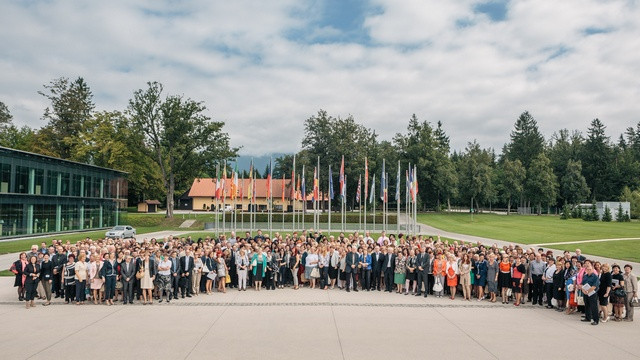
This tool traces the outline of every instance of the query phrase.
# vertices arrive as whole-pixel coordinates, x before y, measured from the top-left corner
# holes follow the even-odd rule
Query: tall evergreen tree
[[[531,114],[527,111],[524,111],[516,121],[514,130],[511,133],[511,141],[507,147],[507,158],[513,161],[517,159],[520,160],[525,169],[528,169],[530,165],[537,156],[544,151],[544,138],[538,128],[537,122]]]
[[[500,166],[498,179],[499,183],[499,189],[501,197],[507,202],[507,215],[509,214],[511,209],[512,199],[522,195],[524,182],[526,178],[526,171],[519,159],[512,161],[508,159],[505,159]]]
[[[566,170],[560,181],[560,194],[566,204],[577,204],[587,199],[590,192],[585,179],[582,173],[582,166],[580,161],[567,160]]]
[[[617,195],[611,188],[610,183],[613,157],[609,139],[605,134],[606,128],[602,122],[596,118],[591,123],[582,153],[583,174],[591,190],[591,196],[593,201],[600,200],[610,200],[609,197]]]
[[[542,205],[546,205],[548,206],[554,203],[556,199],[557,183],[556,177],[551,168],[549,159],[541,152],[533,161],[528,170],[526,189],[528,195],[532,202],[538,205],[538,215],[541,214]]]

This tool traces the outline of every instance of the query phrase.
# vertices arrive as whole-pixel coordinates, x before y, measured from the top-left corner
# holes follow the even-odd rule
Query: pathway
[[[552,250],[555,255],[562,255],[563,251],[554,249],[548,249],[548,245],[576,244],[576,241],[560,243],[534,244],[520,244],[506,241],[463,234],[460,234],[439,229],[429,225],[419,223],[420,229],[419,233],[423,234],[427,234],[435,236],[439,235],[443,237],[466,242],[479,243],[490,246],[494,244],[500,247],[512,245],[518,245],[525,249],[532,247],[543,247],[547,250]],[[634,269],[640,269],[640,263],[621,260],[586,254],[582,254],[594,260],[611,264],[615,263],[622,264],[631,264]],[[592,240],[589,242],[605,241],[628,240],[635,240],[625,238],[623,239],[608,239]],[[407,219],[401,215],[401,224],[406,223]],[[580,243],[587,242],[589,241],[577,242]]]

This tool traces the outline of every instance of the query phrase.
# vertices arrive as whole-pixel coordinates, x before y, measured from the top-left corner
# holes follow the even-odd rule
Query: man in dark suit
[[[380,247],[376,245],[373,252],[371,255],[372,276],[373,278],[371,284],[371,290],[377,289],[379,292],[381,289],[381,280],[382,268],[384,264],[384,255],[380,251]]]
[[[394,281],[393,281],[395,265],[396,256],[392,250],[388,253],[386,248],[383,248],[383,254],[385,254],[383,270],[384,274],[385,290],[386,291],[391,293],[393,291],[393,287]]]
[[[127,255],[125,260],[121,266],[121,279],[123,287],[123,304],[127,303],[132,304],[133,302],[133,286],[135,278],[136,270],[136,265],[131,256]]]
[[[428,273],[430,262],[429,256],[426,252],[426,246],[423,246],[420,253],[416,256],[417,276],[417,290],[416,297],[421,295],[422,286],[423,282],[425,290],[424,293],[424,297],[427,297],[429,290]]]
[[[173,250],[170,257],[171,267],[170,271],[171,273],[171,281],[170,279],[173,295],[173,299],[178,299],[178,294],[180,278],[180,262],[177,256],[177,251]],[[170,293],[169,299],[170,301],[172,297]]]
[[[191,275],[194,268],[194,260],[190,250],[186,251],[186,255],[180,258],[180,286],[182,298],[185,298],[185,292],[187,297],[191,297],[192,290],[191,279]]]
[[[346,291],[349,292],[350,283],[353,284],[353,290],[357,293],[357,284],[356,280],[357,268],[359,257],[356,251],[356,247],[347,247],[350,248],[350,252],[346,254],[345,264],[346,264],[345,268],[346,278]]]
[[[67,256],[62,246],[58,245],[56,254],[51,258],[53,273],[53,279],[52,283],[53,287],[52,291],[55,293],[55,298],[63,297],[64,293],[64,286],[62,282],[62,276],[61,278],[62,270],[64,265],[67,261]]]

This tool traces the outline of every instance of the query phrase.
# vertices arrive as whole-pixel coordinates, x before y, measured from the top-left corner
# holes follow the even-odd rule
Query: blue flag
[[[328,175],[329,179],[329,198],[333,200],[334,198],[334,190],[332,176],[331,166],[329,164],[329,171]]]

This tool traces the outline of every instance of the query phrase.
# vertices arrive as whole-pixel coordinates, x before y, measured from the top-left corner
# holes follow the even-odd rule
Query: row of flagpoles
[[[244,207],[241,205],[241,227],[237,222],[237,200],[240,199],[241,203],[244,196],[249,200],[249,231],[253,232],[256,228],[257,221],[255,174],[253,160],[250,166],[248,188],[245,195],[244,190],[244,174],[240,180],[237,168],[237,164],[231,172],[230,193],[227,195],[227,164],[225,160],[222,171],[222,178],[220,174],[220,166],[216,166],[215,199],[215,228],[217,233],[222,225],[222,232],[226,234],[227,228],[226,220],[227,204],[227,198],[231,201],[232,211],[229,230],[244,229]],[[305,177],[305,166],[303,165],[301,174],[296,177],[296,158],[294,154],[291,178],[291,189],[289,198],[292,204],[292,229],[306,229],[305,219],[307,197]],[[367,203],[373,205],[373,230],[376,231],[376,199],[375,195],[376,180],[373,176],[369,192],[369,176],[368,159],[365,157],[364,186],[364,197],[362,197],[362,175],[359,176],[355,199],[358,206],[359,224],[358,229],[368,232],[367,215]],[[418,191],[417,166],[409,164],[405,174],[405,210],[406,226],[405,231],[410,234],[415,234],[419,232],[417,225],[417,197]],[[320,217],[321,203],[319,186],[320,170],[320,157],[314,170],[311,198],[313,206],[313,230],[319,230],[321,222]],[[389,210],[388,191],[389,175],[386,171],[386,160],[383,160],[382,170],[380,178],[380,199],[382,203],[382,230],[388,231],[388,216]],[[339,178],[339,197],[341,208],[341,224],[340,231],[346,231],[347,177],[345,173],[345,163],[343,155],[340,167]],[[272,159],[270,160],[267,171],[266,188],[269,233],[273,232],[273,191],[272,187],[273,169]],[[332,233],[332,200],[335,198],[332,169],[330,164],[328,170],[328,232]],[[401,166],[398,160],[395,197],[397,217],[396,226],[396,232],[400,233],[401,179]],[[283,174],[281,186],[282,218],[282,231],[285,227],[285,179]],[[296,208],[296,201],[302,201],[302,207],[299,212]],[[222,209],[222,224],[220,222],[219,210]],[[364,202],[364,217],[361,216],[361,210]]]

